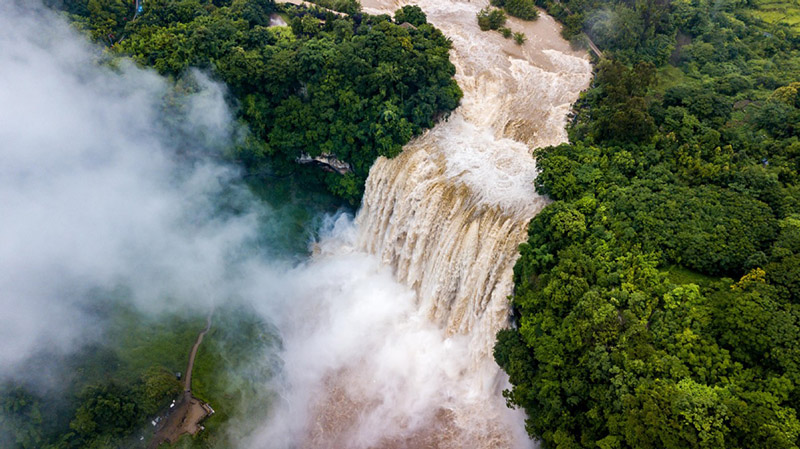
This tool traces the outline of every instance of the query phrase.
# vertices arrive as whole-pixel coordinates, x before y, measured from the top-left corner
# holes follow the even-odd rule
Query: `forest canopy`
[[[597,62],[595,80],[576,105],[569,130],[571,143],[535,151],[540,173],[535,186],[555,201],[532,220],[515,272],[515,328],[499,332],[494,355],[515,386],[505,393],[509,404],[527,410],[527,430],[548,448],[797,448],[800,442],[800,186],[799,115],[800,39],[786,26],[762,21],[745,2],[565,0],[540,3],[565,24],[564,35],[579,41],[585,32],[607,56]]]
[[[240,119],[247,124],[252,136],[236,148],[232,155],[252,173],[276,172],[297,173],[296,160],[302,157],[331,156],[351,167],[344,173],[301,170],[299,176],[313,179],[322,177],[329,190],[354,204],[359,201],[368,170],[377,156],[395,157],[405,143],[455,108],[463,94],[453,78],[456,70],[449,60],[450,40],[427,22],[423,12],[407,7],[398,11],[395,22],[388,16],[369,16],[344,1],[316,3],[351,14],[340,14],[327,10],[276,4],[271,0],[149,0],[133,21],[133,7],[120,0],[64,0],[62,5],[74,20],[95,38],[110,45],[117,54],[131,57],[136,61],[178,79],[190,68],[206,69],[228,86],[232,102],[238,105]],[[270,18],[277,13],[290,26],[271,26]],[[412,27],[399,25],[411,21]]]

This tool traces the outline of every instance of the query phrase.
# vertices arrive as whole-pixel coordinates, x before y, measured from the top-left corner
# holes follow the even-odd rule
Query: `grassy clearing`
[[[173,372],[184,372],[188,363],[189,352],[198,334],[205,326],[205,318],[200,315],[184,317],[174,315],[163,318],[150,318],[131,311],[125,311],[114,317],[109,340],[115,343],[115,349],[120,359],[120,369],[117,376],[119,381],[131,381],[152,366],[161,366]]]
[[[662,92],[672,87],[679,85],[683,85],[691,82],[685,73],[680,68],[670,65],[665,65],[657,70],[656,85],[653,89]]]
[[[717,278],[704,275],[677,265],[672,265],[665,270],[669,280],[673,283],[678,285],[695,284],[701,287],[706,287],[718,280]]]
[[[216,412],[203,423],[207,430],[194,437],[184,436],[174,448],[202,448],[211,447],[219,449],[233,446],[224,433],[226,425],[233,416],[242,417],[237,422],[237,430],[248,431],[247,425],[253,426],[264,421],[272,396],[266,387],[278,364],[274,356],[278,346],[278,341],[268,326],[249,309],[242,307],[226,307],[214,313],[211,330],[205,337],[196,357],[193,378],[193,393],[199,398],[209,403]]]
[[[767,23],[772,24],[781,24],[789,26],[795,33],[800,33],[800,0],[756,0],[754,3],[756,7],[752,12],[753,15]]]
[[[67,389],[75,393],[80,392],[85,386],[113,383],[121,385],[130,385],[141,379],[149,368],[156,367],[168,370],[173,373],[185,371],[188,361],[189,351],[197,335],[205,326],[205,317],[197,312],[181,315],[171,313],[158,316],[151,316],[136,309],[127,302],[124,293],[114,292],[104,296],[113,298],[102,302],[94,310],[95,316],[104,329],[102,336],[97,342],[84,348],[66,361],[68,375],[71,380]]]

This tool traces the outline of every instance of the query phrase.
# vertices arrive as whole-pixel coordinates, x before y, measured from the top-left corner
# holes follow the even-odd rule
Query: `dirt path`
[[[199,423],[215,412],[208,404],[193,396],[191,389],[193,367],[199,347],[211,325],[211,314],[208,314],[205,328],[199,334],[190,352],[189,360],[184,381],[184,390],[180,398],[176,400],[167,412],[157,429],[153,438],[148,446],[149,449],[154,449],[164,442],[174,444],[183,435],[187,433],[193,435],[204,428]]]
[[[193,368],[198,348],[202,342],[204,335],[209,331],[211,324],[211,313],[207,317],[207,324],[205,329],[199,333],[196,341],[191,350],[185,378],[184,389],[185,392],[191,392],[191,384]]]

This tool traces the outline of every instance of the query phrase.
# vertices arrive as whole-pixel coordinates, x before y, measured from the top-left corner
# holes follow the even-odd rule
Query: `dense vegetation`
[[[59,3],[79,25],[96,39],[111,45],[118,54],[130,56],[142,64],[154,67],[161,73],[179,78],[191,67],[208,70],[227,85],[241,117],[253,135],[231,155],[254,173],[285,174],[299,172],[294,161],[303,155],[330,155],[350,165],[350,173],[323,173],[319,170],[299,170],[304,182],[323,181],[330,191],[354,204],[358,202],[369,167],[378,155],[394,157],[408,140],[456,107],[462,94],[453,78],[455,70],[449,59],[450,41],[427,22],[422,11],[402,9],[396,23],[388,16],[362,16],[358,2],[343,0],[317,0],[319,5],[352,14],[346,17],[321,9],[311,10],[291,5],[277,5],[271,0],[149,0],[134,21],[132,6],[120,0],[65,0]],[[270,15],[280,13],[291,27],[270,27]],[[409,21],[414,27],[398,26]]]
[[[94,298],[92,308],[97,322],[103,323],[105,330],[99,341],[70,356],[43,354],[30,360],[25,379],[10,380],[0,385],[0,447],[60,449],[85,448],[145,447],[154,433],[150,421],[161,414],[184,388],[174,374],[185,371],[190,349],[198,334],[205,326],[205,317],[171,315],[155,318],[139,312],[127,305],[121,292],[113,292],[110,299]],[[213,431],[236,413],[248,412],[247,416],[256,417],[264,413],[244,409],[251,402],[243,399],[264,390],[259,388],[271,375],[263,357],[275,343],[264,323],[253,317],[252,311],[242,307],[230,306],[216,311],[211,329],[199,351],[194,370],[193,391],[198,398],[211,402],[217,413],[204,422],[209,431],[186,442],[193,447],[227,447],[222,433]]]
[[[524,33],[520,32],[513,32],[510,28],[503,26],[506,24],[507,18],[503,10],[495,8],[485,7],[479,11],[476,15],[479,27],[482,31],[495,30],[499,32],[507,39],[513,37],[514,41],[519,45],[522,45],[527,39]]]
[[[311,2],[324,8],[343,13],[353,15],[361,13],[361,3],[357,0],[313,0]]]
[[[800,84],[800,39],[784,26],[762,22],[744,2],[569,0],[544,4],[565,23],[568,37],[585,31],[609,57],[599,62],[594,82],[578,103],[569,131],[571,144],[537,150],[538,190],[556,200],[533,220],[516,269],[514,304],[518,328],[500,332],[494,355],[515,386],[505,393],[509,402],[528,411],[527,430],[549,448],[797,448],[800,443],[800,169]]]
[[[534,0],[490,0],[490,3],[494,6],[504,9],[509,15],[525,20],[533,20],[539,17]]]
[[[743,1],[678,0],[672,1],[542,0],[538,3],[563,22],[565,37],[579,39],[585,33],[604,50],[594,83],[577,104],[568,145],[538,150],[538,190],[556,200],[533,220],[515,272],[514,304],[518,328],[499,332],[495,358],[508,373],[515,388],[505,393],[510,404],[525,408],[529,433],[551,448],[797,448],[800,443],[800,169],[800,41],[787,21]],[[253,135],[234,154],[255,174],[267,163],[286,170],[301,153],[333,155],[352,164],[352,175],[324,174],[329,189],[346,198],[357,199],[368,168],[377,155],[393,156],[410,137],[456,106],[460,96],[447,55],[449,42],[412,9],[399,10],[394,19],[361,15],[346,1],[319,4],[353,14],[349,17],[291,7],[280,8],[291,27],[269,27],[269,15],[279,9],[269,1],[152,0],[135,22],[129,4],[113,0],[64,0],[64,6],[89,33],[142,63],[178,78],[190,67],[206,68],[226,83]],[[31,393],[8,386],[2,404],[19,445],[42,446],[44,441],[67,447],[91,447],[129,434],[173,387],[158,366],[143,366],[123,385],[103,383],[75,390],[67,435],[46,429],[51,425]],[[500,29],[499,14],[489,22],[488,28]],[[147,384],[151,376],[157,388],[148,396]]]
[[[310,156],[331,155],[351,165],[350,174],[324,173],[320,170],[303,170],[301,176],[314,179],[322,176],[330,191],[357,204],[369,169],[376,156],[394,157],[408,140],[456,107],[463,93],[452,78],[456,70],[449,60],[450,41],[425,21],[424,14],[411,14],[414,27],[401,27],[388,16],[363,16],[345,0],[323,2],[319,4],[353,13],[352,17],[321,10],[309,10],[291,5],[277,5],[270,0],[149,0],[135,21],[125,20],[132,12],[117,6],[117,0],[65,0],[65,8],[99,40],[125,36],[112,47],[119,53],[158,70],[162,74],[179,77],[192,67],[208,70],[227,85],[241,116],[253,135],[232,155],[253,173],[262,172],[267,164],[273,172],[296,172],[295,160],[305,154]],[[291,27],[270,27],[270,15],[279,11]],[[413,12],[401,10],[398,22]]]
[[[479,28],[483,31],[494,30],[498,30],[505,25],[507,18],[505,13],[500,9],[485,7],[478,12],[476,16],[478,21]]]

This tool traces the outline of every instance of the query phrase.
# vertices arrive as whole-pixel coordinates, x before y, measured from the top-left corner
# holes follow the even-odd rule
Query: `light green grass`
[[[680,68],[667,64],[657,70],[656,83],[655,90],[663,92],[672,87],[679,85],[685,85],[693,82]]]
[[[695,284],[701,287],[705,287],[717,280],[717,278],[704,275],[676,265],[671,265],[665,271],[668,278],[672,283],[680,285],[691,284]]]
[[[187,317],[171,316],[155,319],[133,312],[127,311],[115,316],[110,339],[114,344],[122,365],[118,377],[123,381],[132,381],[151,366],[161,366],[173,372],[184,372],[188,363],[189,352],[198,334],[205,326],[205,319],[199,315]]]
[[[237,430],[246,432],[264,421],[273,397],[267,385],[277,367],[276,354],[278,343],[273,331],[250,309],[243,307],[226,307],[215,311],[210,329],[198,351],[194,368],[192,389],[195,396],[210,404],[216,413],[204,421],[205,430],[196,436],[184,436],[173,448],[183,449],[212,447],[216,449],[225,449],[234,445],[226,438],[225,430],[230,419],[236,415]]]
[[[71,387],[75,393],[80,392],[85,386],[112,383],[123,385],[130,385],[141,379],[142,375],[151,367],[160,367],[173,372],[183,372],[186,368],[191,347],[197,335],[205,326],[205,317],[198,313],[192,313],[181,316],[176,314],[168,313],[155,317],[137,310],[127,302],[124,292],[106,292],[103,296],[111,299],[103,300],[99,299],[95,310],[96,318],[104,329],[102,337],[96,342],[81,350],[68,361],[68,371],[73,371]]]
[[[755,3],[756,8],[751,12],[754,16],[770,24],[781,24],[789,26],[795,33],[800,33],[800,0],[756,0]]]

